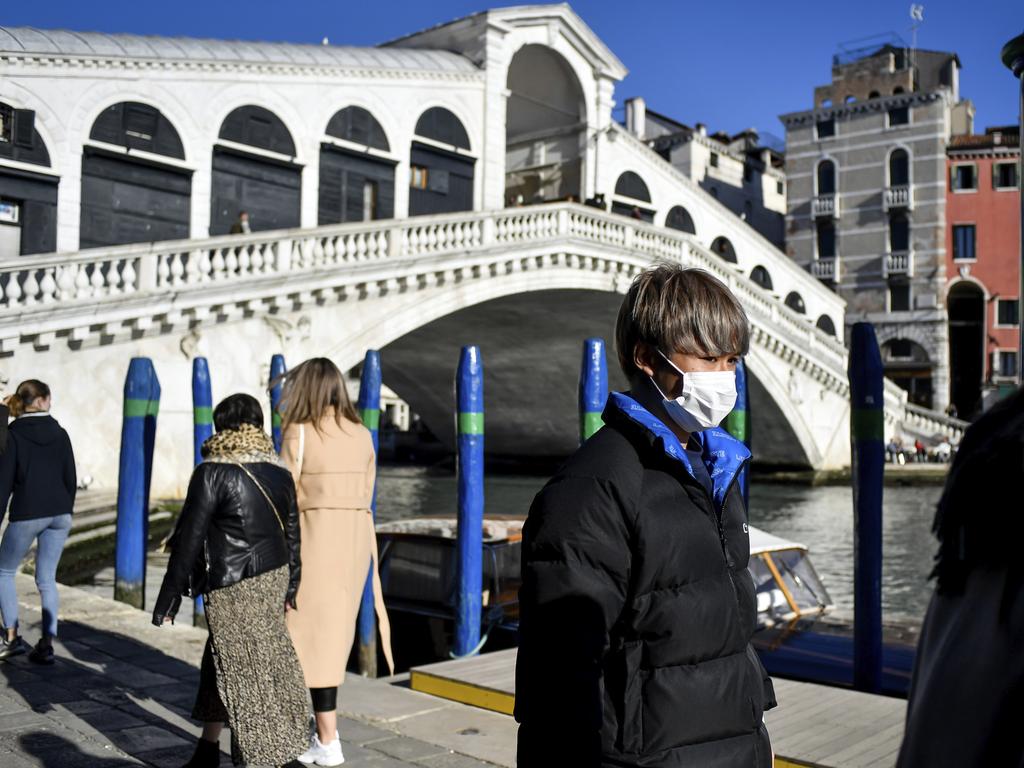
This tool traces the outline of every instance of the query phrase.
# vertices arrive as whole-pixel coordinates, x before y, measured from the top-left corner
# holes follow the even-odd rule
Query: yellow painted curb
[[[509,715],[513,714],[514,704],[514,695],[507,693],[417,671],[411,671],[410,676],[410,687],[414,690],[458,702]]]

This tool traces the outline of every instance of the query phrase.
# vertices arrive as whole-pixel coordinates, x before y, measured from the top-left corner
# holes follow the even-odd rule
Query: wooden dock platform
[[[906,702],[900,699],[861,693],[850,690],[775,678],[774,682],[779,706],[766,714],[766,721],[776,755],[776,767],[811,766],[815,768],[859,768],[894,765],[903,734]],[[480,656],[417,667],[410,670],[410,687],[420,692],[510,715],[513,711],[516,650],[512,649]]]

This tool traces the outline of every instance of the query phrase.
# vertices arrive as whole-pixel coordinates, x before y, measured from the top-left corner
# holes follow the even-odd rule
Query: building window
[[[836,181],[835,165],[833,161],[826,159],[819,163],[817,170],[817,195],[822,196],[835,194],[836,188],[835,179]]]
[[[993,164],[993,184],[995,189],[1004,190],[1015,190],[1017,187],[1017,164],[1012,162],[1003,162]]]
[[[776,184],[776,188],[777,194],[781,195],[784,194],[784,186],[782,181],[777,181]]]
[[[745,163],[743,170],[743,176],[744,182],[748,183],[752,180],[753,176],[753,169],[749,163]]]
[[[910,288],[909,284],[894,284],[889,286],[889,311],[894,312],[910,311]]]
[[[888,347],[890,359],[897,360],[913,360],[913,346],[911,341],[907,339],[893,339],[888,343]]]
[[[953,256],[954,260],[973,260],[976,258],[975,251],[975,225],[972,224],[968,225],[953,225]]]
[[[1002,378],[1015,378],[1017,374],[1017,351],[1011,350],[999,350],[995,355],[994,376]]]
[[[869,93],[868,99],[872,99],[879,98],[880,94],[877,90],[874,90]]]
[[[1000,326],[1009,326],[1016,327],[1019,323],[1019,299],[997,299],[997,317],[996,324]]]
[[[906,150],[900,148],[895,150],[890,154],[889,161],[889,187],[909,186],[910,182],[910,171],[909,156]]]
[[[719,157],[718,153],[712,152],[710,154],[710,166],[715,168],[719,167]]]
[[[834,118],[828,118],[830,119],[818,121],[816,124],[816,134],[818,139],[833,137],[836,135],[835,124]]]
[[[951,183],[953,191],[974,191],[977,187],[976,178],[977,174],[975,164],[960,164],[953,166],[951,173]]]
[[[426,167],[415,165],[410,166],[410,186],[419,189],[427,189],[428,185],[428,170]]]
[[[905,125],[909,124],[910,120],[909,106],[902,106],[900,107],[894,107],[888,110],[888,125],[891,127]]]
[[[817,253],[819,259],[828,259],[835,258],[836,254],[836,235],[834,222],[829,219],[819,219],[817,223]]]
[[[899,213],[891,215],[889,232],[890,252],[904,252],[909,250],[910,244],[910,225],[908,217],[905,214]]]
[[[377,210],[377,195],[378,187],[377,182],[366,180],[363,184],[363,221],[369,221],[376,218]]]

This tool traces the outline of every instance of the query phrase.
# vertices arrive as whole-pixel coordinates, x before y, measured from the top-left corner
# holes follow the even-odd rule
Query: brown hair
[[[326,358],[314,358],[304,362],[271,383],[271,388],[283,380],[281,397],[278,410],[282,417],[282,431],[292,424],[311,423],[314,429],[319,429],[319,421],[333,408],[336,422],[341,426],[343,418],[355,423],[362,423],[349,398],[342,373],[332,361]]]
[[[14,394],[7,397],[4,402],[9,407],[11,417],[16,418],[24,414],[31,405],[39,398],[48,398],[51,393],[50,388],[44,383],[38,380],[26,380],[19,384]]]
[[[621,369],[630,381],[640,372],[633,361],[638,342],[644,342],[668,354],[679,352],[701,357],[746,354],[749,348],[749,325],[743,308],[725,284],[706,271],[669,264],[659,264],[642,272],[634,279],[620,308],[616,325],[616,348]]]

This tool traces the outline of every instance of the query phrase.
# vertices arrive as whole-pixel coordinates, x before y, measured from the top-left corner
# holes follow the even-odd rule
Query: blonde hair
[[[621,369],[629,380],[639,373],[634,360],[636,345],[642,341],[669,355],[676,352],[702,357],[708,356],[743,355],[748,352],[750,335],[748,321],[742,306],[726,285],[706,271],[672,264],[659,264],[642,272],[634,279],[620,308],[616,326],[616,348]]]
[[[11,417],[16,418],[24,414],[37,399],[49,397],[51,393],[49,386],[38,380],[26,380],[19,384],[14,394],[10,395],[4,400],[4,404],[8,406]]]
[[[349,398],[342,373],[332,361],[326,358],[314,358],[304,362],[271,383],[272,388],[283,381],[278,411],[282,417],[282,430],[293,424],[309,423],[319,431],[319,423],[332,408],[337,425],[342,427],[342,418],[354,423],[362,423]]]

